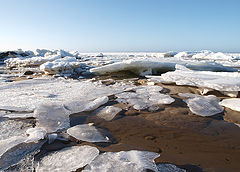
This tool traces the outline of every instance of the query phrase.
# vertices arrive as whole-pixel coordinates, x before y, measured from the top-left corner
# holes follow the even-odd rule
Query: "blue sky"
[[[21,48],[26,49],[34,49],[39,48],[77,50],[84,52],[139,51],[167,51],[171,50],[175,51],[192,50],[208,50],[230,52],[240,52],[240,0],[0,0],[0,50]]]

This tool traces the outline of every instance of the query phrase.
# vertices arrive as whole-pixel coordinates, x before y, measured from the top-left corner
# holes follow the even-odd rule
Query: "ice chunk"
[[[105,106],[101,107],[95,110],[93,114],[105,120],[109,121],[113,119],[121,110],[122,112],[122,109],[117,107],[111,106]]]
[[[90,172],[104,171],[115,172],[130,171],[135,172],[145,171],[148,169],[157,172],[157,167],[153,160],[158,157],[159,157],[159,154],[153,152],[141,151],[132,150],[132,151],[111,152],[108,152],[101,154],[95,159],[87,166],[85,168],[82,172]]]
[[[114,95],[119,99],[116,99],[116,101],[124,103],[127,103],[135,109],[138,110],[143,110],[148,108],[157,110],[158,109],[156,105],[161,104],[170,104],[176,100],[172,98],[168,95],[162,94],[160,92],[163,88],[159,86],[142,86],[134,89],[135,90],[135,94],[134,92],[125,92],[118,94]],[[150,107],[155,107],[153,108]]]
[[[25,137],[21,136],[14,136],[7,139],[3,140],[0,141],[0,158],[1,160],[1,156],[10,149],[15,146],[19,144],[24,142],[26,139]]]
[[[204,87],[220,91],[240,91],[240,73],[236,72],[220,72],[200,71],[193,71],[188,69],[183,66],[176,65],[176,70],[173,72],[168,72],[158,77],[160,82],[163,80],[163,81],[168,82],[174,82],[178,85],[187,85],[200,87]],[[154,77],[153,77],[156,82],[157,78],[155,75]],[[152,76],[148,76],[149,79]]]
[[[157,165],[158,171],[159,172],[186,172],[186,170],[179,168],[176,166],[172,164],[159,164]]]
[[[224,110],[219,104],[219,100],[216,96],[212,95],[204,96],[200,96],[198,95],[194,97],[192,94],[189,99],[185,100],[185,101],[192,112],[197,115],[202,116],[212,116],[222,112]]]
[[[29,118],[34,117],[34,113],[7,113],[3,116],[11,119],[18,118]]]
[[[29,172],[34,170],[33,161],[34,163],[34,155],[38,153],[40,150],[40,149],[45,142],[44,140],[36,143],[21,143],[13,147],[4,153],[0,159],[0,170],[13,171],[17,171],[24,172],[29,171]]]
[[[27,140],[25,140],[26,143],[33,142],[35,142],[39,140],[44,139],[44,138],[47,133],[45,129],[44,128],[36,127],[34,128],[29,128],[26,132],[26,133],[28,136]]]
[[[74,57],[67,57],[59,59],[51,62],[47,62],[41,65],[40,68],[42,70],[47,74],[51,74],[64,73],[73,73],[73,70],[81,66],[81,63],[77,61],[78,60]]]
[[[62,150],[51,153],[50,154],[43,157],[38,163],[36,168],[36,172],[44,172],[46,171],[57,172],[61,171],[68,172],[74,171],[85,166],[86,165],[92,162],[92,160],[96,158],[99,154],[99,150],[97,148],[89,146],[72,146],[74,147],[69,147],[62,149]]]
[[[79,140],[90,142],[108,142],[109,140],[109,138],[105,136],[105,137],[93,126],[91,126],[87,124],[83,124],[81,125],[77,125],[68,129],[67,132],[69,135]]]
[[[229,98],[231,99],[226,99],[222,100],[219,104],[222,106],[229,108],[235,111],[239,111],[240,113],[240,98]]]
[[[70,111],[69,111],[63,107],[65,106],[54,104],[44,104],[40,106],[34,111],[34,112],[36,119],[37,117],[38,126],[41,127],[45,128],[48,133],[57,131],[65,128],[69,128],[70,126],[70,121],[69,119]]]

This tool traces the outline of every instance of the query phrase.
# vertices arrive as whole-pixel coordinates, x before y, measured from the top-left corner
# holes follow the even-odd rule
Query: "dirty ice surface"
[[[135,92],[125,92],[118,94],[114,95],[117,97],[116,101],[124,103],[127,103],[135,109],[138,110],[142,110],[147,109],[152,111],[157,110],[158,110],[158,105],[161,104],[170,104],[176,100],[172,98],[168,95],[160,93],[160,92],[163,88],[160,86],[140,86],[142,87],[137,87],[135,90]]]
[[[61,171],[68,172],[74,171],[85,166],[86,165],[91,163],[93,159],[97,157],[99,155],[99,151],[97,148],[90,146],[71,146],[73,147],[68,147],[55,152],[49,154],[45,156],[37,163],[36,172],[47,172],[45,171],[57,172]]]
[[[97,130],[95,126],[92,126],[88,124],[83,124],[81,125],[77,125],[68,129],[67,132],[69,135],[79,140],[89,142],[108,142],[109,140],[109,138],[108,137],[103,135],[100,131]]]
[[[212,116],[221,113],[224,109],[219,104],[219,99],[215,96],[213,95],[203,96],[191,94],[186,94],[180,93],[179,96],[185,97],[189,98],[188,99],[184,101],[186,102],[191,111],[192,112],[197,115],[202,116]]]
[[[132,150],[132,151],[111,152],[108,152],[101,154],[95,159],[87,166],[85,168],[82,172],[91,172],[104,171],[115,172],[130,171],[134,171],[138,172],[147,170],[148,169],[157,172],[157,167],[154,161],[154,159],[155,159],[161,155],[158,154],[153,152],[141,151]]]
[[[219,104],[222,106],[229,108],[235,111],[239,111],[240,113],[240,98],[229,98],[231,99],[226,99],[222,100]]]

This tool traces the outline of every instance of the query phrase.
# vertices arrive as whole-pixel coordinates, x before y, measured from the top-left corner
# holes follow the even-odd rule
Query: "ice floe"
[[[35,142],[39,140],[44,139],[46,134],[47,134],[46,130],[44,128],[36,127],[34,128],[29,128],[26,132],[27,136],[28,134],[27,140],[25,140],[26,143],[33,142]]]
[[[170,83],[175,83],[178,85],[185,85],[209,88],[220,91],[240,91],[240,73],[236,72],[221,72],[201,71],[195,71],[188,69],[185,67],[180,65],[176,65],[176,70],[172,72],[168,72],[159,76],[146,76],[149,78],[153,78],[154,81],[157,81],[159,78],[159,82],[163,82],[162,81]]]
[[[118,113],[122,111],[122,109],[118,107],[110,106],[104,106],[102,107],[101,107],[97,109],[93,112],[93,114],[107,121],[109,121],[113,119]]]
[[[48,171],[57,172],[61,171],[68,172],[74,171],[87,165],[91,163],[93,159],[94,159],[99,155],[99,151],[97,148],[89,146],[75,146],[71,147],[68,147],[55,152],[49,154],[43,157],[37,164],[36,168],[36,172],[43,172]]]
[[[132,105],[134,109],[139,110],[149,109],[153,109],[157,110],[159,104],[170,104],[176,100],[170,97],[170,96],[165,94],[161,94],[160,92],[163,88],[160,86],[140,86],[135,89],[135,92],[125,92],[118,94],[114,95],[117,97],[116,101],[124,103],[128,103],[131,107]]]
[[[202,116],[212,116],[221,113],[224,109],[219,104],[219,100],[216,96],[212,95],[204,96],[197,95],[186,93],[188,94],[178,94],[183,97],[187,97],[190,99],[185,100],[185,101],[192,112],[197,115]]]
[[[108,152],[101,154],[93,160],[90,164],[86,166],[83,172],[87,172],[108,171],[116,172],[129,171],[135,172],[145,171],[148,169],[157,172],[158,170],[154,160],[155,159],[161,155],[158,154],[153,152],[141,151],[132,150],[132,151],[111,152]]]
[[[235,111],[239,111],[240,113],[240,98],[229,98],[231,99],[226,99],[222,100],[219,104],[222,106],[229,108]]]
[[[83,124],[81,125],[77,125],[68,129],[67,132],[69,135],[77,139],[82,141],[93,142],[108,142],[109,140],[109,138],[101,133],[93,126],[87,124]]]

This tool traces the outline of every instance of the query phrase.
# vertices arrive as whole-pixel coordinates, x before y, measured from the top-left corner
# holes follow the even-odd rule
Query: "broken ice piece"
[[[107,121],[109,121],[113,119],[121,110],[122,112],[122,109],[117,107],[111,106],[104,106],[102,107],[101,107],[95,110],[93,113],[97,116]]]
[[[3,116],[6,117],[7,117],[11,119],[18,118],[30,118],[34,117],[34,113],[7,113]]]
[[[240,113],[240,98],[229,98],[231,99],[226,99],[222,100],[219,104],[222,106],[229,108],[235,111],[239,111]]]
[[[36,168],[36,172],[42,172],[46,171],[57,172],[61,171],[68,172],[74,171],[78,169],[83,167],[92,162],[92,160],[96,158],[99,154],[99,150],[97,148],[90,146],[84,145],[86,146],[78,146],[68,147],[55,152],[49,154],[43,157],[37,164]]]
[[[70,126],[70,121],[69,119],[70,111],[69,111],[63,107],[65,106],[54,104],[42,104],[44,105],[40,105],[34,112],[35,115],[37,119],[38,125],[40,127],[41,127],[45,128],[48,133],[67,128],[71,127]]]
[[[163,163],[165,164],[159,164],[157,165],[158,171],[159,172],[186,172],[186,170],[179,168],[176,166],[172,164],[167,164]]]
[[[35,142],[39,140],[44,139],[44,138],[47,133],[45,129],[40,127],[37,127],[33,128],[29,128],[26,132],[26,133],[28,136],[27,140],[25,140],[26,143],[33,142]]]
[[[186,100],[185,101],[192,112],[197,115],[202,116],[212,116],[222,112],[224,110],[219,104],[219,100],[216,96],[212,95],[204,96],[200,96],[198,95],[194,97],[194,95],[190,95],[191,98],[190,98]]]
[[[81,125],[77,125],[68,129],[67,132],[69,135],[79,140],[90,142],[108,142],[109,140],[109,138],[108,137],[104,137],[94,126],[90,126],[87,124],[83,124]]]
[[[155,158],[159,157],[159,154],[153,152],[132,150],[132,151],[111,152],[108,152],[101,154],[96,158],[88,165],[87,165],[83,171],[84,172],[88,172],[109,171],[118,172],[127,171],[134,171],[138,172],[147,170],[148,169],[157,172],[157,167],[154,161]]]

